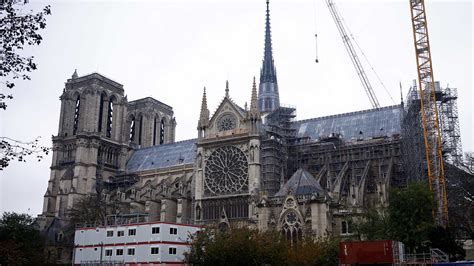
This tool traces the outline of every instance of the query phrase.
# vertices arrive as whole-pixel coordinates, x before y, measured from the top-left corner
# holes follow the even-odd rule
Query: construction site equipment
[[[341,266],[378,264],[389,265],[438,265],[437,263],[444,266],[449,260],[448,255],[439,249],[435,248],[426,253],[422,253],[406,254],[404,250],[404,246],[401,242],[389,240],[373,240],[371,241],[340,242],[339,247],[339,261]]]
[[[380,108],[378,100],[374,92],[367,76],[363,68],[358,56],[343,24],[341,16],[339,13],[335,4],[332,0],[325,0],[328,6],[331,14],[341,35],[343,42],[348,53],[359,77],[366,93],[371,103],[373,108]]]
[[[448,209],[442,153],[441,135],[439,123],[439,119],[436,100],[436,88],[434,80],[429,40],[424,0],[410,0],[411,16],[418,74],[420,102],[420,108],[422,119],[428,176],[430,189],[435,193],[435,206],[433,212],[435,220],[438,225],[446,226],[448,219]]]
[[[402,263],[404,262],[404,247],[401,242],[389,240],[377,240],[373,241],[339,242],[339,256],[341,265],[377,264],[394,264],[395,262]]]

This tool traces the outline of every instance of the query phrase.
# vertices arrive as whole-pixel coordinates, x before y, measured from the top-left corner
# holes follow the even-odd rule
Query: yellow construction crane
[[[445,180],[444,169],[442,154],[441,135],[439,123],[439,119],[436,101],[436,92],[431,57],[427,23],[424,0],[409,0],[410,4],[412,24],[417,66],[419,87],[419,92],[421,104],[421,113],[423,128],[423,132],[426,154],[428,177],[430,189],[434,192],[436,206],[433,207],[433,212],[436,224],[446,227],[448,222],[448,209]]]

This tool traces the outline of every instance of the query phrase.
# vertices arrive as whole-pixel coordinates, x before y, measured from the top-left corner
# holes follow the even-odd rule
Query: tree
[[[455,240],[449,229],[448,230],[435,225],[432,212],[434,201],[433,193],[429,190],[427,184],[420,182],[414,182],[409,184],[406,189],[394,189],[390,191],[388,208],[373,208],[366,210],[362,218],[356,222],[356,229],[362,238],[372,240],[380,240],[389,239],[404,242],[407,253],[428,252],[430,248],[438,248],[447,253],[452,260],[462,258],[466,255],[462,248]]]
[[[340,240],[339,238],[329,237],[316,238],[311,236],[305,236],[302,240],[297,242],[290,246],[287,250],[287,265],[310,265],[327,266],[338,265],[339,244]]]
[[[399,189],[393,189],[389,196],[389,212],[390,234],[392,237],[404,243],[407,248],[410,252],[414,252],[417,250],[425,250],[426,248],[425,243],[428,239],[429,232],[435,227],[432,213],[432,209],[434,201],[434,196],[429,190],[427,184],[420,182],[413,182],[408,185],[407,189],[403,190]]]
[[[362,237],[367,240],[373,240],[390,239],[390,224],[388,208],[384,206],[378,208],[374,207],[365,209],[362,219],[353,220],[354,227],[359,236],[359,240]]]
[[[43,242],[39,231],[35,225],[36,220],[27,214],[21,214],[6,212],[4,212],[0,220],[0,265],[39,265],[43,264]]]
[[[6,168],[12,160],[16,159],[21,162],[26,162],[26,158],[29,156],[34,156],[39,161],[44,158],[42,157],[49,154],[50,149],[51,148],[39,145],[39,137],[32,141],[28,142],[24,142],[6,137],[0,137],[0,171]]]
[[[24,13],[24,5],[27,1],[22,4],[20,0],[4,0],[0,2],[0,109],[6,110],[7,106],[6,101],[14,98],[10,91],[15,85],[14,81],[18,79],[27,80],[31,80],[29,73],[37,68],[36,64],[33,56],[25,56],[21,54],[21,50],[26,46],[33,45],[39,45],[42,40],[40,30],[46,28],[46,16],[51,14],[51,10],[49,5],[45,7],[39,12],[35,13],[32,11]],[[48,153],[49,148],[38,146],[38,138],[32,141],[22,141],[4,136],[0,136],[0,171],[8,166],[9,162],[16,158],[19,161],[25,161],[26,157],[31,155],[36,156],[36,159],[41,160],[43,153]]]
[[[334,238],[316,238],[312,236],[307,236],[296,242],[288,242],[279,232],[270,230],[264,231],[244,227],[240,228],[232,228],[224,232],[211,228],[204,229],[195,235],[191,236],[190,249],[185,255],[186,262],[195,265],[324,265],[333,265],[337,264],[339,240]]]
[[[449,211],[449,224],[451,229],[458,239],[474,239],[474,172],[470,172],[469,167],[469,160],[467,159],[464,166],[456,166],[449,164],[445,164],[445,168]],[[467,155],[466,158],[470,158]]]

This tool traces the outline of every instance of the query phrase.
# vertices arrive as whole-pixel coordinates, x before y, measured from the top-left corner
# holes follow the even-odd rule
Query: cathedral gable
[[[244,115],[244,110],[240,108],[240,107],[227,97],[225,97],[211,118],[209,124],[216,132],[221,131],[225,131],[240,128],[243,123]]]

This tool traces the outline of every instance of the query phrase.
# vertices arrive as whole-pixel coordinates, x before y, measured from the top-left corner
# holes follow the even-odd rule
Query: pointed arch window
[[[136,117],[132,116],[130,122],[131,120],[130,125],[130,137],[129,135],[130,142],[134,142],[135,141],[135,137],[136,131],[135,133],[136,123],[135,118]]]
[[[295,211],[291,210],[284,215],[282,222],[281,231],[281,232],[284,237],[289,241],[293,243],[295,243],[301,240],[302,238],[302,222],[299,216]]]
[[[140,145],[142,144],[142,140],[143,124],[143,117],[141,114],[139,117],[139,122],[138,120],[139,125],[138,140],[138,144]]]
[[[79,121],[80,105],[80,96],[78,95],[76,100],[75,107],[74,118],[73,131],[73,135],[77,135],[76,134],[78,130]]]
[[[157,145],[156,144],[157,138],[157,132],[158,134],[157,129],[158,131],[157,124],[158,120],[157,116],[155,116],[153,126],[153,146]]]
[[[105,95],[106,94],[102,93],[100,99],[99,109],[98,126],[98,132],[102,132],[103,116],[103,111],[105,99]]]
[[[107,127],[106,136],[110,138],[112,134],[113,122],[113,114],[114,102],[115,98],[113,97],[112,96],[109,100],[107,118]]]
[[[164,119],[161,119],[160,126],[160,144],[163,144],[164,143],[165,127],[165,123]]]

